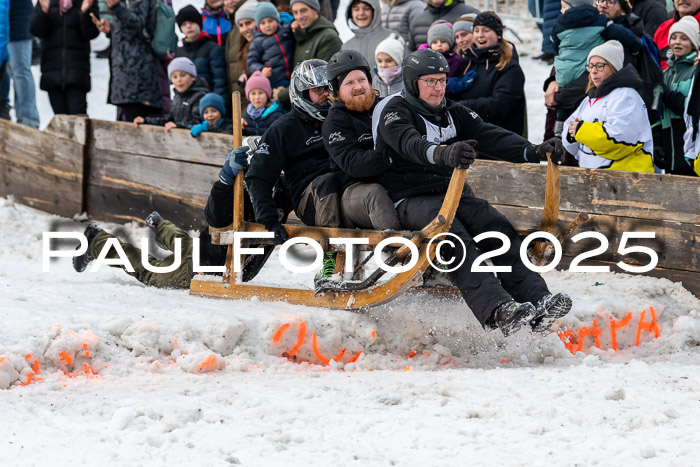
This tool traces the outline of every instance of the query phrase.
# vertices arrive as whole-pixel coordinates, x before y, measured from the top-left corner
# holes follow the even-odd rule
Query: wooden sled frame
[[[419,281],[435,254],[435,246],[424,243],[424,239],[450,230],[466,179],[466,169],[455,169],[452,176],[443,204],[436,218],[419,232],[400,232],[284,225],[289,237],[308,237],[323,244],[330,238],[367,238],[372,248],[385,238],[399,236],[409,236],[419,252],[419,261],[409,270],[396,274],[385,282],[374,284],[363,290],[349,292],[331,291],[316,296],[314,290],[308,290],[257,285],[237,282],[233,264],[233,232],[267,232],[260,223],[244,222],[244,192],[242,171],[237,175],[234,185],[234,216],[232,225],[221,229],[210,228],[213,243],[229,244],[226,261],[226,272],[221,281],[193,279],[190,286],[190,294],[210,297],[247,300],[256,297],[262,301],[282,301],[287,303],[338,309],[358,309],[384,304],[396,298]],[[233,97],[234,147],[242,145],[242,130],[240,126],[240,96],[236,91]],[[406,258],[410,250],[403,245],[395,254],[398,259]]]

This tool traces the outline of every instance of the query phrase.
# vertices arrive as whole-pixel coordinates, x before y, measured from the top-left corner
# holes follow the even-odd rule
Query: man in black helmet
[[[490,153],[502,155],[503,159],[515,162],[540,162],[548,151],[556,162],[560,162],[564,154],[560,140],[550,140],[536,146],[516,134],[482,121],[476,113],[444,98],[449,67],[443,55],[428,48],[411,53],[404,61],[403,72],[405,88],[402,95],[384,99],[375,111],[377,151],[387,151],[394,165],[378,177],[397,205],[397,212],[404,229],[418,230],[435,218],[442,204],[453,168],[468,168],[477,156],[475,146],[488,148]],[[464,248],[456,242],[450,253],[459,261],[466,258],[462,265],[449,274],[482,327],[499,328],[506,336],[526,325],[537,331],[548,329],[554,320],[568,313],[572,304],[570,297],[564,294],[552,295],[540,275],[526,268],[519,256],[521,241],[512,225],[486,201],[476,197],[466,184],[450,231],[464,242]],[[480,252],[472,238],[480,233],[494,231],[505,234],[511,242],[507,252],[491,258],[495,266],[509,266],[512,272],[498,273],[498,278],[489,272],[471,272],[472,265]],[[500,248],[503,242],[493,237],[479,242],[479,249],[483,252]]]
[[[371,86],[371,74],[369,64],[362,54],[355,50],[342,50],[331,57],[328,64],[328,80],[333,102],[323,125],[323,135],[326,148],[333,162],[354,181],[343,192],[341,200],[341,214],[344,227],[357,227],[381,230],[401,230],[401,226],[392,201],[384,187],[376,182],[376,177],[385,171],[389,166],[389,160],[385,153],[378,153],[374,151],[371,120],[372,113],[379,99],[378,94]]]

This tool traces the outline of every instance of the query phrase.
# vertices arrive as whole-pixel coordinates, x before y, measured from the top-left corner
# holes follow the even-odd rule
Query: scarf
[[[260,109],[255,109],[252,103],[249,103],[247,107],[246,111],[251,119],[254,120],[258,120],[265,111],[267,107],[264,105],[259,108]]]
[[[692,83],[691,94],[689,101],[688,100],[687,112],[691,119],[693,127],[692,134],[692,141],[695,141],[698,133],[698,126],[700,119],[700,67],[696,67],[696,69]]]
[[[402,70],[401,66],[398,65],[394,67],[382,68],[377,68],[377,73],[382,80],[387,84],[392,84],[401,74]]]
[[[73,4],[72,0],[59,0],[59,7],[60,15],[62,15],[66,12],[72,8]]]
[[[424,116],[434,117],[437,121],[441,121],[441,116],[446,104],[446,100],[444,97],[439,106],[435,107],[430,106],[423,100],[412,95],[411,93],[404,89],[401,94],[407,101],[411,107],[412,107],[420,114]]]

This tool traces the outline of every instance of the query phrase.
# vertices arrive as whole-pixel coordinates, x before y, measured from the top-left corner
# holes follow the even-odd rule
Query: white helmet
[[[309,90],[313,88],[324,87],[328,87],[327,74],[327,62],[319,59],[311,59],[299,63],[295,68],[291,76],[289,90],[290,98],[292,105],[312,118],[320,121],[324,121],[331,105],[328,100],[322,104],[316,104],[311,101],[309,94]]]

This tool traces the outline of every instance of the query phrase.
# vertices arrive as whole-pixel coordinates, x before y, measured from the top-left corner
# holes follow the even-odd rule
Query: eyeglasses
[[[596,5],[599,5],[606,4],[610,6],[612,6],[619,2],[617,1],[619,0],[595,0]]]
[[[448,78],[443,78],[437,79],[433,78],[425,79],[419,78],[419,80],[425,82],[426,86],[432,88],[436,86],[438,82],[440,83],[442,87],[445,87],[448,81]]]
[[[605,63],[599,63],[595,64],[586,64],[585,69],[590,72],[591,71],[595,68],[598,71],[603,71],[603,69],[609,64]]]

